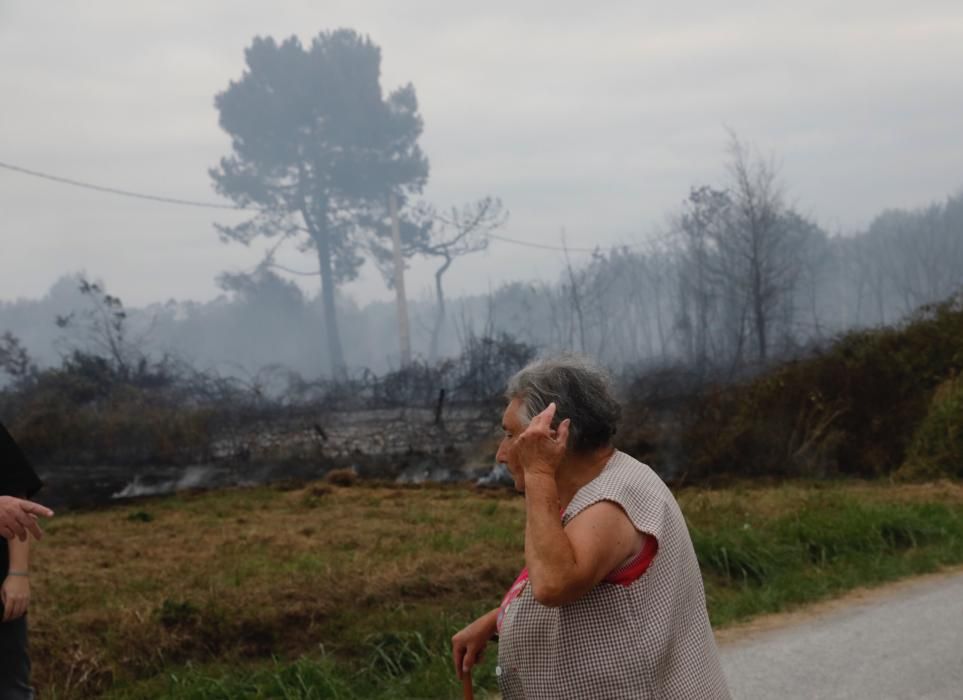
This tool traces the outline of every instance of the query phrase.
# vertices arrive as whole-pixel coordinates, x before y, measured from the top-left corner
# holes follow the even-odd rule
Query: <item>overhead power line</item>
[[[95,191],[138,199],[173,205],[240,211],[259,211],[255,208],[178,198],[133,191],[89,182],[47,173],[0,161],[0,168],[54,182]],[[560,252],[583,253],[597,253],[601,247],[591,248],[568,247],[529,242],[490,233],[486,233],[489,238],[498,241],[538,249]],[[298,274],[309,274],[290,270],[286,271]]]
[[[118,188],[100,185],[33,170],[0,161],[0,168],[59,183],[106,193],[163,203],[196,207],[235,210],[252,210],[248,208],[226,204],[185,199],[156,195],[126,190]]]
[[[486,234],[491,239],[514,244],[534,248],[562,252],[569,251],[567,252],[594,253],[600,250],[600,248],[586,248],[555,246],[544,244],[534,243],[510,238],[490,233]]]

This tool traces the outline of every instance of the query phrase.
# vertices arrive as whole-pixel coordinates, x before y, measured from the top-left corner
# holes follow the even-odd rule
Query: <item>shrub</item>
[[[898,477],[908,479],[948,476],[963,477],[963,375],[957,375],[943,382],[935,391],[926,415],[913,436],[906,461],[897,473]]]
[[[720,473],[791,476],[821,476],[838,473],[870,477],[892,473],[905,461],[913,446],[914,454],[932,454],[924,464],[949,463],[960,453],[959,431],[953,433],[949,426],[960,424],[959,394],[946,389],[939,396],[952,394],[958,398],[942,398],[927,411],[935,386],[963,369],[963,295],[939,305],[923,308],[901,327],[854,331],[840,336],[834,344],[808,358],[778,366],[746,383],[707,389],[684,421],[682,442],[685,461],[694,477]],[[914,435],[925,419],[930,425]]]
[[[107,466],[186,465],[222,460],[245,462],[266,457],[258,437],[274,423],[306,423],[327,440],[318,418],[329,412],[404,407],[435,408],[434,424],[443,426],[443,408],[455,404],[472,404],[488,408],[499,403],[508,377],[531,359],[535,349],[504,334],[480,337],[469,335],[461,356],[431,364],[416,362],[380,377],[366,371],[358,378],[309,382],[278,367],[267,367],[249,382],[199,371],[166,355],[155,360],[135,347],[122,347],[115,353],[103,351],[116,345],[101,341],[65,354],[59,367],[37,370],[15,336],[0,334],[0,374],[15,380],[0,388],[0,416],[31,459],[38,465],[66,464]],[[85,281],[83,289],[110,313],[94,316],[94,338],[124,338],[124,314],[120,301]],[[268,458],[272,463],[312,461],[318,457],[316,450],[286,452],[278,447]],[[65,328],[74,322],[67,318],[57,321]],[[100,318],[114,319],[104,327]]]
[[[344,487],[351,486],[357,482],[358,474],[355,469],[348,467],[349,468],[334,469],[328,472],[324,478],[328,483]]]

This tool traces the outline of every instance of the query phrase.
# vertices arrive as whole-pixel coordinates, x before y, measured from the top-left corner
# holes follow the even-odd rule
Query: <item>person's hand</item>
[[[53,517],[53,511],[37,503],[8,496],[0,496],[0,537],[10,540],[16,538],[25,541],[29,533],[39,540],[44,536],[37,522],[38,517]]]
[[[495,632],[495,619],[497,609],[479,618],[457,633],[452,638],[452,652],[456,673],[459,679],[463,679],[465,674],[469,672],[471,668],[482,660],[485,647]]]
[[[29,578],[25,576],[7,576],[0,588],[0,599],[3,605],[3,614],[2,621],[7,622],[22,617],[28,610],[30,599],[30,587]]]
[[[546,409],[532,419],[524,431],[519,435],[512,448],[516,462],[521,465],[526,476],[533,475],[544,475],[554,478],[558,468],[566,454],[570,423],[569,419],[563,420],[559,425],[557,431],[552,429],[551,425],[556,412],[556,405],[553,401]]]

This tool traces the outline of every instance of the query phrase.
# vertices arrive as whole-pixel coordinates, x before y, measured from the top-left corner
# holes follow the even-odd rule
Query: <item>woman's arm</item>
[[[563,529],[559,516],[559,501],[555,479],[525,474],[526,516],[525,555],[534,598],[543,605],[555,607],[574,602],[590,591],[610,573],[638,550],[642,537],[621,507],[611,501],[602,501],[585,508]]]
[[[0,588],[0,598],[3,604],[3,618],[4,622],[22,617],[28,610],[30,599],[29,561],[30,542],[29,538],[23,541],[15,540],[9,541],[9,569]]]
[[[608,501],[596,503],[586,508],[563,529],[559,516],[560,502],[556,478],[557,471],[566,454],[570,420],[563,420],[556,431],[550,428],[557,407],[552,402],[545,411],[534,417],[512,447],[514,455],[524,469],[526,510],[525,556],[534,598],[541,604],[554,607],[574,602],[593,588],[610,572],[634,553],[641,542],[641,536],[620,506]]]

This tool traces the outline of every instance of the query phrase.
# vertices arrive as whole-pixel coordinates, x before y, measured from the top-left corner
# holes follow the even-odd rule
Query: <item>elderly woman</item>
[[[497,677],[504,698],[607,698],[669,698],[712,700],[729,696],[707,614],[702,579],[687,527],[675,499],[660,478],[647,466],[611,446],[621,412],[603,372],[582,358],[569,356],[530,364],[510,379],[503,421],[504,436],[496,458],[506,464],[526,502],[525,567],[498,607],[453,636],[453,655],[460,678],[478,661],[487,641],[499,635]]]

